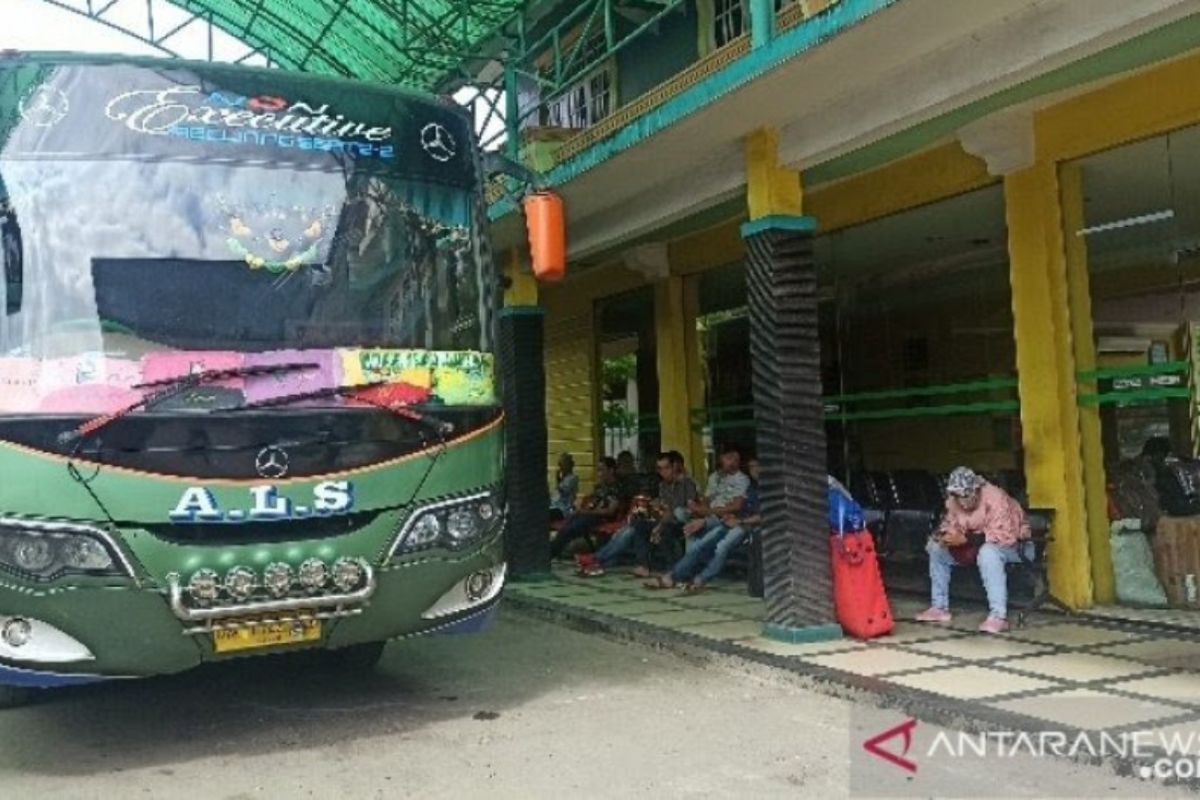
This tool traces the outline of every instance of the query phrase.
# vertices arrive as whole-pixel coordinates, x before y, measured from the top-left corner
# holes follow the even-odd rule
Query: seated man
[[[703,591],[707,584],[719,575],[724,566],[729,553],[744,541],[750,530],[761,523],[760,504],[758,490],[759,468],[757,459],[750,459],[747,464],[750,482],[745,494],[744,501],[738,510],[724,514],[718,524],[710,526],[700,535],[690,537],[692,544],[684,555],[669,572],[646,584],[647,588],[670,588],[682,582],[686,591],[693,592]]]
[[[988,599],[989,615],[979,629],[990,634],[1007,631],[1007,580],[1005,563],[1020,561],[1022,553],[1031,556],[1030,530],[1022,507],[1001,489],[984,480],[968,468],[960,467],[951,474],[947,488],[946,513],[938,529],[931,537],[927,547],[930,558],[931,607],[915,618],[922,622],[947,622],[952,618],[949,609],[949,587],[952,568],[960,563],[955,556],[956,548],[973,545],[981,539],[982,543],[975,558]]]
[[[612,566],[620,556],[632,546],[635,550],[637,564],[633,573],[639,577],[649,577],[651,542],[663,540],[679,529],[682,520],[687,518],[687,505],[698,497],[698,492],[694,482],[687,474],[683,456],[676,451],[659,453],[656,463],[656,470],[660,480],[658,497],[650,503],[645,513],[632,512],[628,524],[594,555],[582,555],[577,558],[580,573],[589,576],[603,575],[605,568]]]
[[[617,517],[627,505],[629,499],[622,496],[616,472],[616,461],[610,457],[604,457],[596,467],[596,485],[592,494],[583,501],[580,510],[570,516],[551,542],[551,559],[560,558],[567,546],[572,542],[588,535],[598,526]]]
[[[559,457],[555,496],[550,505],[550,521],[560,521],[571,515],[575,508],[579,484],[578,475],[574,473],[575,463],[573,457],[570,453],[563,452]]]
[[[693,519],[686,524],[683,532],[688,539],[696,539],[687,543],[689,551],[699,542],[696,536],[709,528],[720,524],[723,517],[729,514],[736,514],[744,502],[750,483],[749,477],[741,471],[741,453],[735,446],[729,445],[722,449],[719,461],[719,469],[709,477],[704,498],[689,503],[689,510]]]

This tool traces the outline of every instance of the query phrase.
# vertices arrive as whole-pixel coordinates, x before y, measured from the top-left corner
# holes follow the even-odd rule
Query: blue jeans
[[[606,520],[604,517],[598,514],[590,512],[577,512],[569,517],[552,540],[550,546],[551,558],[558,559],[571,542],[585,537]]]
[[[723,568],[729,554],[735,548],[746,538],[747,532],[743,527],[728,528],[723,524],[719,523],[708,528],[702,533],[689,538],[685,555],[676,563],[671,572],[671,579],[676,582],[684,582],[694,577],[699,581],[706,583],[717,577]],[[709,561],[696,576],[697,569],[706,557]]]
[[[1005,620],[1007,615],[1007,580],[1005,564],[1021,561],[1020,547],[1026,548],[1026,555],[1031,556],[1032,542],[1025,542],[1017,545],[1001,546],[986,542],[978,551],[977,564],[987,597],[990,616]],[[934,608],[949,609],[949,589],[952,568],[959,565],[945,546],[931,539],[926,548],[930,558],[931,604]]]
[[[620,556],[632,546],[638,544],[639,539],[647,537],[652,526],[648,521],[635,521],[623,527],[596,553],[596,557],[600,564],[605,567],[612,566]]]

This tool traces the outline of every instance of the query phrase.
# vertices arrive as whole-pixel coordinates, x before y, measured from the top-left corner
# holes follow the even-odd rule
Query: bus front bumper
[[[116,678],[132,678],[180,672],[207,662],[231,660],[242,657],[314,649],[338,649],[360,644],[434,633],[460,633],[483,629],[492,618],[501,595],[506,573],[499,539],[461,557],[387,565],[374,570],[374,589],[354,615],[321,619],[318,636],[310,641],[217,652],[213,634],[194,622],[182,620],[172,609],[168,590],[127,585],[80,585],[39,592],[0,583],[0,685],[48,688],[81,684]],[[12,620],[20,621],[28,640],[16,648],[6,640],[5,625]],[[470,591],[469,580],[484,573],[493,576],[484,592]]]

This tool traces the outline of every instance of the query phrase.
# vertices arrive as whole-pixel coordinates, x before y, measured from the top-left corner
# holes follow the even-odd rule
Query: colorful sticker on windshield
[[[262,353],[250,353],[245,356],[244,362],[246,367],[259,367],[301,364],[312,364],[311,368],[287,370],[271,374],[245,377],[244,393],[247,402],[254,403],[275,398],[311,393],[339,386],[339,366],[333,350],[282,350]]]
[[[341,351],[342,379],[345,385],[352,386],[378,382],[401,382],[413,386],[428,387],[434,400],[449,405],[482,405],[495,403],[494,376],[494,361],[492,355],[473,351],[436,351],[412,349],[349,349]]]

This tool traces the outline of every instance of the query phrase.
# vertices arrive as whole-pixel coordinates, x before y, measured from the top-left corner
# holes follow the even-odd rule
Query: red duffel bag
[[[836,616],[839,623],[848,635],[862,639],[873,638],[891,633],[894,628],[894,621],[879,569],[873,538],[870,532],[864,531],[840,534],[835,530],[830,538]]]

